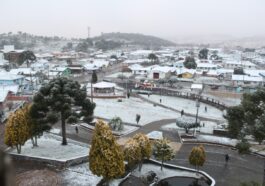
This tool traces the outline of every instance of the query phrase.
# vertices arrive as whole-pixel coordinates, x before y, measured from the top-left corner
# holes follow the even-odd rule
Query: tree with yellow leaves
[[[136,140],[140,147],[141,155],[141,156],[139,164],[139,171],[141,171],[142,166],[144,158],[145,159],[149,159],[151,157],[152,151],[151,143],[149,139],[145,134],[139,133],[137,134],[132,138],[135,140]]]
[[[195,166],[195,168],[198,172],[199,171],[199,167],[203,165],[206,160],[206,154],[203,146],[201,144],[200,146],[194,147],[193,147],[191,152],[189,156],[189,161],[191,165]]]
[[[7,146],[13,147],[15,146],[17,150],[17,153],[20,154],[21,152],[21,146],[25,144],[25,143],[29,138],[30,134],[29,133],[29,127],[27,123],[25,115],[22,109],[19,109],[14,113],[9,116],[6,126],[5,131],[4,141]]]
[[[98,176],[103,176],[104,181],[108,184],[108,182],[112,179],[116,178],[124,174],[125,170],[124,159],[123,154],[121,148],[117,143],[115,138],[114,137],[110,128],[107,124],[100,120],[96,124],[92,139],[92,142],[89,154],[89,167],[93,174],[97,175]]]
[[[164,163],[165,161],[169,161],[173,159],[174,157],[174,152],[171,146],[169,145],[170,141],[168,139],[164,138],[162,139],[156,140],[155,145],[154,143],[154,148],[153,153],[155,157],[157,160],[161,160],[161,172],[163,169]]]
[[[124,150],[124,156],[125,160],[128,162],[128,166],[131,170],[141,159],[141,149],[139,143],[135,140],[131,138],[125,143]]]

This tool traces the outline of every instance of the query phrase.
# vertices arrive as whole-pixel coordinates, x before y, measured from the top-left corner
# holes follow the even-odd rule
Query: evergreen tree
[[[52,80],[47,84],[43,85],[33,99],[33,104],[31,108],[31,115],[34,120],[39,123],[44,124],[51,123],[55,123],[59,119],[61,120],[62,132],[62,145],[67,145],[66,132],[66,122],[69,123],[77,122],[77,118],[84,117],[83,122],[90,122],[93,118],[93,112],[96,104],[89,102],[91,101],[85,97],[87,96],[85,87],[81,89],[81,87],[79,83],[75,81],[68,79],[64,77],[59,77]],[[80,112],[76,112],[76,109],[72,109],[74,106],[81,110]]]
[[[29,138],[30,136],[29,131],[29,127],[25,118],[23,111],[20,109],[14,113],[9,116],[8,120],[6,125],[5,132],[4,140],[6,145],[11,147],[15,146],[17,150],[17,153],[20,154],[21,152],[21,146],[25,144],[25,143]]]
[[[134,165],[138,163],[141,159],[141,149],[139,143],[135,140],[131,138],[126,142],[126,143],[124,147],[124,157],[127,162],[128,162],[128,166],[131,170],[132,169]]]
[[[95,70],[93,70],[92,76],[92,80],[91,80],[94,85],[98,80],[97,75]]]
[[[27,67],[29,67],[29,63],[35,61],[36,59],[36,57],[32,51],[27,50],[27,51],[22,52],[19,56],[19,65],[21,65],[25,62],[27,63]]]
[[[197,171],[199,171],[199,167],[203,165],[206,160],[206,154],[203,146],[201,144],[200,146],[194,147],[193,147],[191,152],[189,156],[189,163],[194,166]]]
[[[174,158],[174,154],[173,150],[169,145],[170,141],[165,138],[164,138],[160,140],[156,140],[155,144],[154,145],[154,149],[153,153],[155,157],[157,160],[161,160],[161,171],[163,170],[163,166],[165,161],[168,161],[173,159]]]
[[[148,160],[151,156],[152,151],[151,144],[151,143],[149,139],[146,135],[139,133],[137,134],[132,138],[135,140],[136,140],[140,147],[141,152],[141,156],[139,164],[139,169],[140,171],[142,166],[143,160],[147,158]]]
[[[37,139],[38,137],[42,135],[44,131],[49,131],[51,127],[51,126],[46,123],[38,122],[36,121],[38,120],[33,119],[31,113],[32,115],[31,110],[32,104],[26,104],[22,109],[22,110],[24,114],[25,120],[28,126],[29,131],[29,136],[31,139],[34,148],[38,146]]]
[[[197,65],[195,61],[195,58],[190,56],[187,56],[185,59],[184,64],[185,68],[192,69],[196,69]]]
[[[208,54],[209,50],[206,48],[204,48],[200,50],[199,53],[199,57],[198,55],[199,59],[208,59]]]
[[[122,121],[120,117],[115,117],[111,119],[109,123],[109,124],[112,129],[112,130],[119,131],[123,130],[124,126]]]
[[[103,176],[104,180],[108,183],[109,180],[116,178],[124,174],[125,168],[124,163],[124,159],[123,154],[121,148],[117,143],[115,139],[109,126],[102,121],[98,121],[96,124],[92,139],[92,142],[89,154],[89,167],[93,174],[97,175],[98,176]]]

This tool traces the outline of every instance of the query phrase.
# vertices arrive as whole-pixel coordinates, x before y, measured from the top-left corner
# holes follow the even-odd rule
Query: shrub
[[[236,144],[236,148],[237,148],[239,153],[241,154],[245,154],[250,152],[250,145],[246,140],[242,140],[242,141]]]

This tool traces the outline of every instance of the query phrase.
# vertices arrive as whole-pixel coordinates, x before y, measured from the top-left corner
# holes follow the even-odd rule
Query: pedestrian
[[[181,110],[181,118],[184,114],[184,110]]]
[[[150,93],[148,93],[148,99],[150,97]]]
[[[227,155],[226,153],[225,158],[226,163],[228,163],[228,162],[230,158],[228,154]]]
[[[127,97],[129,100],[130,96],[130,93],[128,91],[127,93]]]
[[[162,101],[162,99],[160,99],[160,104]]]
[[[79,127],[75,126],[76,134],[78,134],[79,130],[78,132],[78,128]]]
[[[205,112],[207,112],[207,106],[205,106]]]

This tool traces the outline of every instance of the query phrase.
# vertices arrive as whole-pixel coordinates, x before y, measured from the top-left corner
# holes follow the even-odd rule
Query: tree
[[[184,128],[186,133],[190,132],[189,131],[189,129],[198,127],[200,122],[200,121],[197,120],[197,124],[196,122],[196,118],[184,116],[177,118],[176,121],[176,125],[179,127]]]
[[[242,106],[235,106],[227,109],[227,113],[225,117],[227,119],[228,123],[228,130],[231,137],[233,137],[238,138],[240,134],[242,128],[244,124],[244,111]]]
[[[234,70],[234,74],[244,75],[245,73],[244,74],[244,69],[242,68],[235,68]]]
[[[110,58],[112,59],[116,59],[117,61],[118,57],[115,55],[111,55]]]
[[[163,170],[163,166],[165,161],[169,161],[173,159],[174,158],[174,154],[173,150],[169,145],[170,141],[165,138],[159,140],[158,141],[157,139],[154,145],[154,149],[153,153],[154,155],[157,160],[161,160],[161,171]]]
[[[124,157],[127,162],[128,162],[128,166],[131,170],[134,166],[135,165],[140,162],[141,158],[141,151],[140,144],[134,139],[130,138],[125,144],[124,149]]]
[[[92,142],[89,154],[89,167],[93,174],[97,175],[98,176],[102,176],[104,180],[108,183],[108,181],[114,178],[116,178],[124,174],[125,168],[124,163],[124,159],[123,154],[121,148],[117,143],[114,136],[113,137],[112,132],[109,126],[102,121],[101,120],[96,123],[95,129],[93,133]]]
[[[178,82],[178,81],[177,77],[173,76],[169,78],[168,83],[169,83],[172,88],[174,84]]]
[[[21,152],[21,146],[25,144],[25,143],[29,138],[29,128],[26,122],[23,111],[20,109],[14,113],[9,116],[8,120],[6,125],[5,132],[4,140],[6,145],[11,147],[15,146],[17,150],[17,153],[20,154]]]
[[[151,147],[151,143],[149,139],[146,135],[140,133],[136,134],[133,138],[135,140],[136,140],[140,147],[141,151],[141,156],[139,164],[139,170],[141,170],[142,165],[143,161],[146,157],[148,160],[151,156],[152,151]]]
[[[253,135],[255,139],[255,140],[259,142],[260,145],[265,138],[265,113],[262,114],[262,115],[255,120],[255,123],[253,127]]]
[[[37,138],[42,135],[44,131],[49,131],[51,127],[51,126],[46,123],[38,122],[34,119],[32,117],[32,104],[28,104],[21,108],[21,110],[23,113],[24,119],[28,126],[28,128],[29,138],[31,139],[33,147],[38,147]]]
[[[137,125],[139,123],[141,116],[140,114],[136,114],[136,119]]]
[[[198,54],[199,59],[208,59],[208,54],[209,50],[206,48],[201,49],[199,52],[199,56]]]
[[[243,94],[243,98],[240,105],[235,107],[231,107],[227,109],[227,115],[226,117],[228,121],[228,129],[230,134],[232,134],[232,137],[241,137],[245,135],[253,135],[255,139],[261,142],[264,138],[265,125],[262,122],[264,121],[265,107],[265,88],[261,88],[256,91],[257,92],[251,93]]]
[[[247,141],[246,139],[242,139],[239,143],[237,143],[235,147],[237,148],[239,153],[242,154],[246,154],[250,152],[250,145]]]
[[[206,160],[206,154],[203,146],[201,145],[196,147],[196,146],[192,148],[192,150],[189,156],[189,163],[194,166],[197,171],[199,171],[199,167],[203,165]]]
[[[19,56],[19,65],[22,65],[26,60],[27,66],[28,67],[29,67],[29,63],[35,61],[36,59],[36,57],[32,51],[27,50],[27,51],[22,52]]]
[[[92,74],[91,81],[91,100],[93,103],[93,84],[95,84],[98,80],[97,75],[95,70],[94,69]]]
[[[33,118],[38,122],[46,124],[47,123],[53,123],[57,122],[60,118],[62,130],[62,145],[67,145],[66,132],[66,122],[69,123],[77,122],[77,118],[83,117],[83,122],[90,122],[93,118],[93,112],[96,104],[90,102],[90,100],[86,98],[87,94],[86,91],[86,87],[81,88],[80,84],[78,82],[68,79],[64,77],[59,77],[52,80],[47,84],[43,85],[33,99],[33,104],[31,108],[31,113]],[[78,109],[81,112],[76,112]],[[73,109],[74,106],[76,109]]]
[[[192,69],[196,69],[197,65],[195,61],[194,57],[188,56],[186,56],[184,63],[185,68]]]
[[[154,53],[150,53],[148,56],[148,59],[152,61],[150,62],[154,62],[158,60],[158,58]]]
[[[119,131],[123,130],[124,126],[121,118],[119,117],[115,117],[111,119],[109,123],[109,126],[113,129],[111,130]]]

